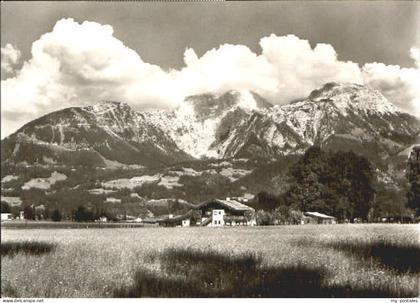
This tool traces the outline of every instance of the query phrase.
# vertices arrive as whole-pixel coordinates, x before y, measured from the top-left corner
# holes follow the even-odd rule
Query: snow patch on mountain
[[[234,111],[239,108],[247,112],[259,110],[258,104],[251,92],[247,91],[232,91],[220,96],[198,96],[190,97],[180,104],[178,108],[171,112],[157,111],[146,113],[152,123],[169,135],[179,148],[188,154],[198,159],[203,158],[220,158],[220,153],[216,148],[212,148],[212,144],[216,141],[216,132],[223,118],[229,113]],[[203,99],[208,98],[209,100]]]
[[[237,107],[239,107],[242,109],[249,111],[257,110],[259,109],[256,101],[254,97],[251,92],[242,90],[243,91],[238,92],[238,102]]]
[[[315,101],[318,101],[328,99],[332,100],[334,104],[339,110],[342,115],[347,116],[348,112],[352,110],[362,111],[366,113],[392,114],[398,112],[398,109],[390,102],[377,90],[362,85],[351,83],[327,83],[324,87],[319,90],[316,90],[312,92],[309,98]]]

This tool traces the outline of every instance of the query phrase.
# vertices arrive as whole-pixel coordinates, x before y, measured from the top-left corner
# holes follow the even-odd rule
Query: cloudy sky
[[[36,2],[1,2],[1,136],[5,137],[27,122],[51,111],[71,106],[87,105],[104,100],[125,101],[138,110],[153,108],[174,108],[185,96],[207,92],[220,93],[230,89],[253,90],[275,104],[283,104],[295,99],[305,97],[314,89],[329,81],[361,83],[380,90],[388,99],[403,110],[420,117],[420,2],[315,2],[205,2],[201,3],[125,2]]]

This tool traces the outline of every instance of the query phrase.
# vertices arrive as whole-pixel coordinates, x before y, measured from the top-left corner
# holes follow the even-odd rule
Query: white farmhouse
[[[10,213],[1,213],[1,219],[2,223],[4,221],[8,221],[13,220],[13,215]]]

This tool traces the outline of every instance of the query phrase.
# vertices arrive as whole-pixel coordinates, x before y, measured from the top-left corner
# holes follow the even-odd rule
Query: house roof
[[[146,218],[141,221],[144,223],[157,223],[159,220],[160,219],[154,218]]]
[[[211,200],[203,202],[197,205],[196,208],[201,208],[211,203],[218,203],[230,209],[238,211],[253,211],[254,209],[246,205],[234,200],[229,200],[213,199],[215,200]]]
[[[176,216],[170,217],[159,219],[158,218],[157,222],[173,222],[180,221],[185,219],[190,218],[191,214],[192,214],[192,210],[189,210],[188,212],[182,215],[178,215]]]
[[[326,215],[327,214],[323,214],[318,212],[305,212],[304,215],[314,217],[326,219],[335,219],[335,217]]]

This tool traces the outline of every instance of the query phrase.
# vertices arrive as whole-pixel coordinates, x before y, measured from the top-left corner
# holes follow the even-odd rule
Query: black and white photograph
[[[357,301],[380,297],[385,302],[416,303],[420,298],[420,1],[198,1],[1,1],[1,302],[88,301],[97,298],[120,302],[158,298],[256,299],[275,298],[282,300],[333,298]]]

